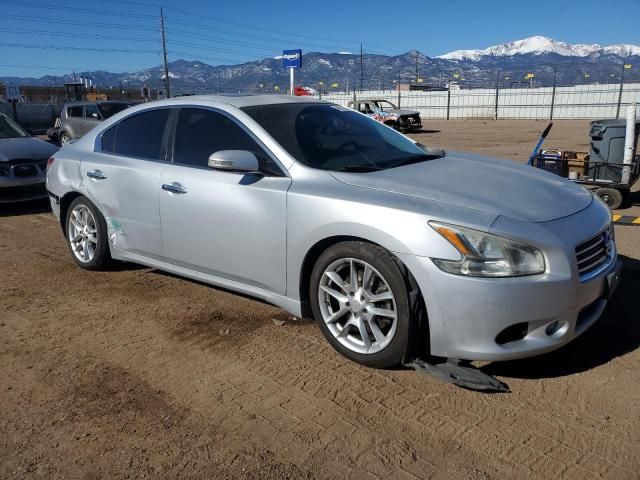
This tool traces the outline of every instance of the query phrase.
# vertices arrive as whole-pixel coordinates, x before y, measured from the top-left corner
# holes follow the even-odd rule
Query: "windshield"
[[[130,106],[126,103],[102,103],[97,105],[103,119],[106,119],[124,110]]]
[[[390,111],[398,109],[395,105],[390,102],[383,100],[382,101],[378,101],[374,102],[377,108],[378,108],[383,111]]]
[[[27,132],[9,118],[1,114],[0,115],[0,138],[18,138],[31,136]]]
[[[378,122],[344,107],[327,104],[288,103],[247,107],[241,108],[267,131],[282,147],[298,161],[310,167],[324,170],[371,171],[389,168],[411,162],[426,160],[434,157],[406,137]]]

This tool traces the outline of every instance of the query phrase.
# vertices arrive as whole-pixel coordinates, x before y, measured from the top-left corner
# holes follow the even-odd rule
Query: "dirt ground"
[[[485,369],[510,385],[511,393],[490,395],[464,390],[406,370],[371,370],[352,363],[333,352],[311,320],[294,320],[276,307],[149,269],[122,263],[106,273],[84,272],[75,266],[64,244],[59,226],[45,204],[0,209],[0,479],[29,478],[371,479],[376,478],[494,479],[499,478],[634,479],[640,470],[640,337],[638,292],[640,288],[640,227],[615,227],[625,275],[610,309],[595,326],[565,349],[534,359],[485,365]],[[426,123],[426,132],[415,135],[425,144],[525,160],[545,122],[451,121]],[[557,122],[547,145],[586,150],[586,122]]]

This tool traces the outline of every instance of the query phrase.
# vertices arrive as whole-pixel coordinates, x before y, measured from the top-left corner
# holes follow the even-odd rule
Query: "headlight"
[[[446,272],[460,275],[482,277],[508,277],[540,274],[545,271],[544,256],[539,249],[502,237],[462,227],[434,222],[429,222],[430,226],[456,248],[461,255],[461,260],[432,259],[439,268]]]

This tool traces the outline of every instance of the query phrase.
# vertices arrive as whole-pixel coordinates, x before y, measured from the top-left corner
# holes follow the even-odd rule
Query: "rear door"
[[[129,116],[107,130],[101,135],[99,148],[81,161],[81,170],[88,194],[106,218],[110,242],[119,250],[151,258],[163,259],[159,211],[160,170],[166,158],[166,132],[170,109],[166,108],[149,109]]]
[[[164,253],[168,262],[194,270],[280,293],[285,293],[286,268],[286,194],[291,182],[271,156],[255,137],[225,112],[200,108],[182,108],[177,118],[172,152],[173,163],[164,166],[161,177],[160,207]],[[248,150],[256,154],[261,163],[262,174],[214,170],[206,165],[211,154],[222,150]]]

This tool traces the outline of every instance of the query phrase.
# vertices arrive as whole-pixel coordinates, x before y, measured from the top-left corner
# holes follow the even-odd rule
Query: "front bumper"
[[[579,276],[575,248],[586,239],[606,229],[610,222],[609,213],[599,206],[592,206],[575,215],[540,224],[526,224],[513,221],[495,221],[494,227],[506,235],[506,229],[526,231],[534,245],[543,246],[547,260],[547,271],[540,275],[497,279],[459,276],[443,272],[429,258],[406,254],[396,254],[412,273],[420,287],[425,300],[429,322],[431,355],[469,360],[499,361],[533,356],[554,350],[566,344],[587,330],[603,313],[619,280],[621,267],[613,241],[604,263],[588,275]],[[518,335],[504,336],[505,331],[510,334],[515,331]]]
[[[34,181],[26,182],[22,181],[18,182],[0,182],[0,204],[22,202],[42,199],[47,197],[47,193],[45,189],[45,182],[44,178],[39,178]]]
[[[617,284],[620,274],[621,262],[614,256],[598,275],[583,283],[571,279],[555,278],[551,275],[500,279],[486,279],[465,277],[444,273],[427,258],[399,254],[400,258],[414,274],[424,296],[429,319],[431,354],[437,356],[470,360],[498,361],[528,357],[551,351],[566,344],[585,331],[601,316]],[[496,340],[502,331],[517,324],[526,324],[526,334],[522,339],[501,344]],[[557,321],[557,328],[550,336],[546,330]]]
[[[7,165],[3,165],[4,171],[0,178],[0,204],[28,201],[46,198],[47,194],[45,187],[46,161],[15,161]]]

